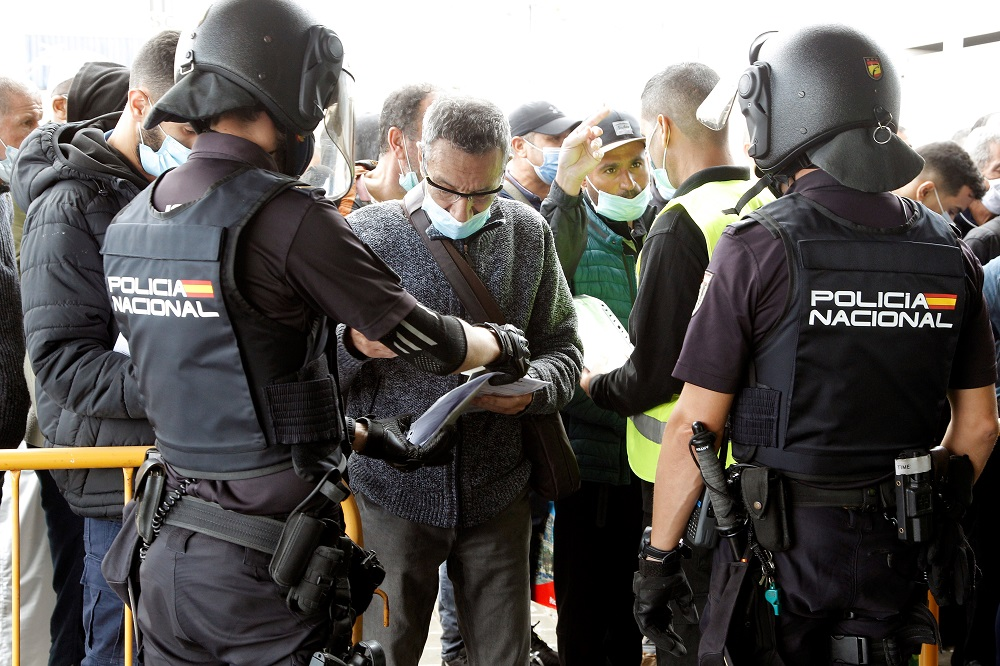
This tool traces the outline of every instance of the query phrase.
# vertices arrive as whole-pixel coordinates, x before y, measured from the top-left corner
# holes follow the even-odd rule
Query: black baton
[[[740,521],[734,510],[734,502],[729,492],[724,464],[717,454],[715,448],[716,435],[702,423],[697,421],[692,424],[693,435],[689,444],[694,447],[703,480],[708,490],[720,534],[725,537],[734,536],[739,526]]]

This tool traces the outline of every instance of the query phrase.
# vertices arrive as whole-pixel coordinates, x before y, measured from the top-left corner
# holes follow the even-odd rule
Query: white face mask
[[[14,164],[18,153],[19,153],[19,148],[8,145],[0,139],[0,145],[3,145],[5,149],[5,158],[0,161],[0,180],[9,185],[11,183]]]

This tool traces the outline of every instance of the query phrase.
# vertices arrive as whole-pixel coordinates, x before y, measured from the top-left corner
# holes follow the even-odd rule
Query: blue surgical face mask
[[[667,146],[664,147],[662,162],[660,168],[653,164],[652,177],[653,181],[661,197],[668,200],[673,197],[676,190],[672,184],[665,168],[665,161]],[[652,145],[652,139],[660,125],[657,124],[650,135],[647,145]],[[667,137],[667,145],[669,144],[669,131]]]
[[[159,149],[154,151],[142,141],[142,135],[140,130],[139,157],[143,170],[151,176],[157,177],[168,170],[186,162],[191,150],[169,135],[164,134],[164,139]]]
[[[425,191],[422,208],[427,214],[433,227],[447,237],[456,240],[467,238],[484,227],[489,218],[489,208],[472,216],[464,223],[457,220],[450,213],[435,202],[429,193]]]
[[[407,169],[404,173],[401,173],[398,179],[399,184],[404,190],[408,192],[418,185],[419,182],[417,174],[412,168],[408,155],[406,144],[405,135],[403,139],[404,154],[406,159]],[[401,162],[400,165],[400,170],[403,171]]]
[[[12,180],[12,174],[14,165],[19,149],[13,146],[9,146],[0,139],[0,143],[5,147],[5,158],[0,161],[0,181],[10,184]]]
[[[937,200],[941,213],[944,217],[950,221],[954,221],[953,217],[950,213],[942,204],[941,200],[939,196],[937,187],[935,185],[934,192],[935,196]]]
[[[558,168],[558,163],[561,150],[560,148],[549,147],[541,148],[525,140],[525,143],[542,152],[543,158],[543,162],[541,166],[537,166],[532,163],[532,166],[536,174],[544,183],[549,184],[554,182]]]
[[[648,186],[631,199],[612,194],[599,190],[598,200],[594,206],[596,213],[614,221],[629,222],[639,219],[645,212],[651,199],[651,194]]]

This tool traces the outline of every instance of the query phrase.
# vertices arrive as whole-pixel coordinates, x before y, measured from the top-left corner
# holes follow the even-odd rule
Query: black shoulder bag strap
[[[402,202],[404,212],[419,236],[436,261],[463,304],[476,322],[493,322],[499,324],[507,322],[495,299],[468,262],[451,243],[446,240],[434,241],[428,237],[427,232],[430,222],[426,213],[421,207],[424,195],[423,187],[416,187],[408,192]]]

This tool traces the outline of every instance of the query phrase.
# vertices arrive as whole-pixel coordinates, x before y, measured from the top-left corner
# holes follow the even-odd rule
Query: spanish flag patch
[[[957,299],[957,295],[953,294],[946,294],[924,293],[924,297],[926,301],[928,309],[933,310],[955,310]]]
[[[210,280],[179,280],[182,286],[186,297],[191,298],[214,298],[214,289]]]

